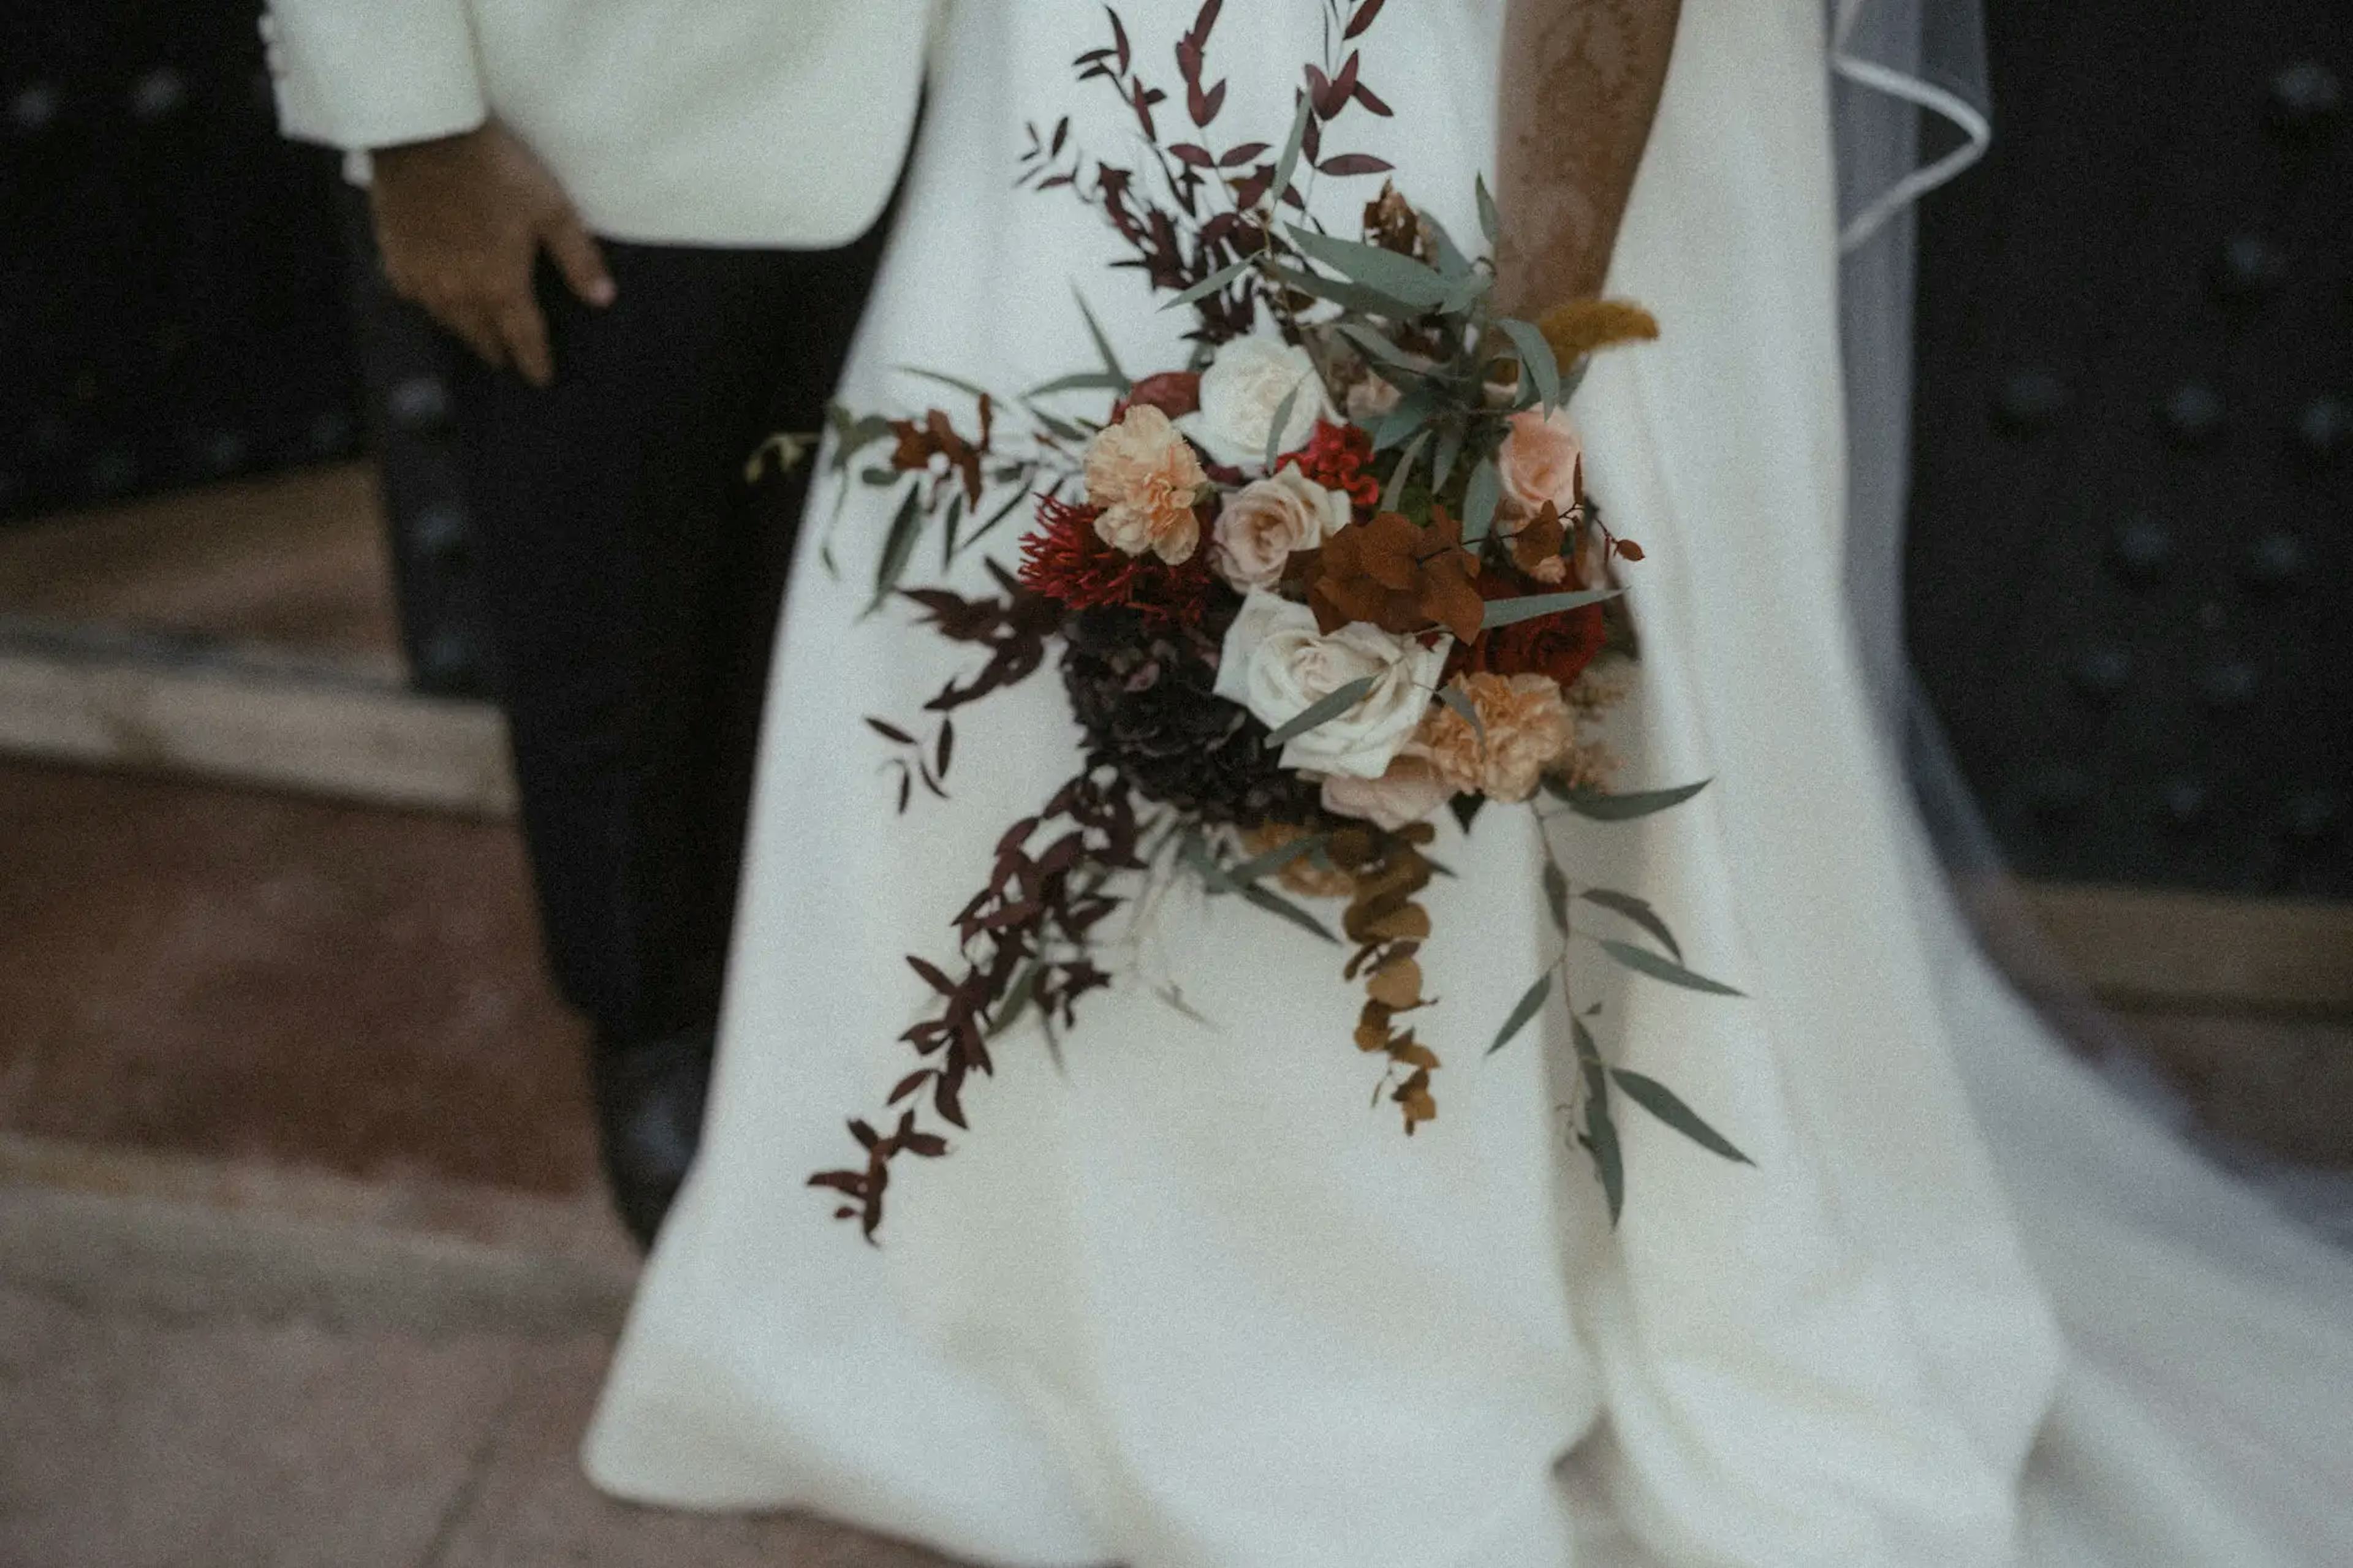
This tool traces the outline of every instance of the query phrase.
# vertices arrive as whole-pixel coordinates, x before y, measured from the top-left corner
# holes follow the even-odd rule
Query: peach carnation
[[[1536,673],[1507,676],[1481,672],[1459,678],[1455,683],[1479,716],[1484,735],[1446,704],[1433,705],[1416,740],[1440,778],[1457,793],[1480,793],[1501,802],[1523,802],[1533,796],[1546,770],[1574,749],[1576,737],[1573,721],[1557,682]]]
[[[1094,525],[1101,539],[1131,556],[1152,552],[1172,565],[1188,561],[1199,544],[1200,526],[1194,508],[1208,479],[1198,458],[1164,411],[1149,405],[1132,405],[1121,421],[1099,432],[1087,452],[1084,477],[1090,503],[1102,510]]]

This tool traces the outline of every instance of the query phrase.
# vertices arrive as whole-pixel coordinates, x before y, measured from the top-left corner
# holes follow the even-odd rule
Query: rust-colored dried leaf
[[[1410,957],[1392,961],[1375,973],[1366,989],[1375,1000],[1394,1010],[1416,1006],[1421,1000],[1422,974],[1419,963]]]

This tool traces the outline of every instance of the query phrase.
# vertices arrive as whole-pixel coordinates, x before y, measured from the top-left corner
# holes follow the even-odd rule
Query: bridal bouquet
[[[986,656],[931,700],[923,724],[874,717],[903,814],[920,789],[944,797],[961,710],[1055,663],[1085,742],[1083,767],[1037,812],[1006,827],[980,889],[954,918],[961,962],[952,969],[910,955],[935,1003],[902,1037],[919,1060],[887,1098],[895,1116],[850,1123],[862,1160],[811,1178],[873,1237],[896,1159],[947,1152],[931,1120],[963,1129],[971,1075],[991,1071],[991,1043],[1022,1017],[1039,1017],[1057,1054],[1085,994],[1112,984],[1104,922],[1166,879],[1184,877],[1341,947],[1344,974],[1364,989],[1352,1033],[1409,1134],[1439,1113],[1423,966],[1435,816],[1448,809],[1467,832],[1490,802],[1620,821],[1673,806],[1702,788],[1615,794],[1596,723],[1623,695],[1632,637],[1617,608],[1619,570],[1643,552],[1608,525],[1585,488],[1580,441],[1562,410],[1594,351],[1657,335],[1649,315],[1626,302],[1581,300],[1530,322],[1496,309],[1493,269],[1385,181],[1348,237],[1317,221],[1316,183],[1388,174],[1385,161],[1333,148],[1332,128],[1352,109],[1387,117],[1357,50],[1386,0],[1329,5],[1324,58],[1310,64],[1283,142],[1212,139],[1227,94],[1206,63],[1223,0],[1208,0],[1175,49],[1187,132],[1168,137],[1169,94],[1147,83],[1115,11],[1107,42],[1077,57],[1079,79],[1105,85],[1143,135],[1134,168],[1085,154],[1064,121],[1030,132],[1022,185],[1071,193],[1105,216],[1136,270],[1193,318],[1187,363],[1131,377],[1081,299],[1098,366],[1004,398],[974,383],[932,375],[971,404],[970,420],[833,414],[829,462],[841,479],[900,490],[874,584],[874,607],[908,601],[935,633]],[[1548,848],[1540,874],[1564,956],[1515,998],[1497,998],[1496,1050],[1532,1023],[1564,982],[1572,934],[1652,980],[1733,995],[1686,967],[1667,923],[1630,892],[1576,886]],[[1615,1218],[1624,1192],[1612,1100],[1620,1093],[1726,1159],[1745,1158],[1660,1082],[1606,1064],[1582,1013],[1572,1012],[1580,1131]],[[919,544],[935,536],[944,567],[977,550],[1017,513],[1031,519],[1016,563],[987,559],[994,595],[903,585]],[[1477,204],[1487,247],[1500,226],[1483,183]],[[1572,914],[1600,910],[1619,934],[1586,933]]]

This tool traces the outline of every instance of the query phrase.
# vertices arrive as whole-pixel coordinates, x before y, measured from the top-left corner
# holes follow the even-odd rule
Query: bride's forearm
[[[1533,314],[1567,300],[1599,293],[1665,79],[1682,0],[1509,0],[1502,68],[1497,195],[1504,224],[1498,248],[1499,296],[1507,309]]]

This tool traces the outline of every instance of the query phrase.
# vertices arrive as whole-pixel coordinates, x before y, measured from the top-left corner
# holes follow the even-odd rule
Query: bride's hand
[[[1603,287],[1614,242],[1665,79],[1682,0],[1509,0],[1502,71],[1497,195],[1504,225],[1498,246],[1499,299],[1505,308],[1531,317],[1569,300],[1598,295]]]

